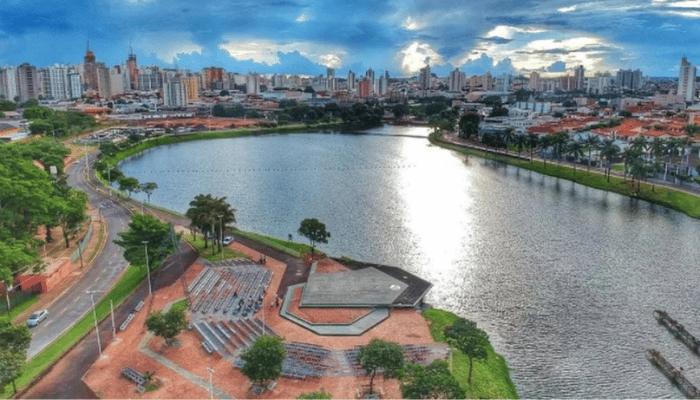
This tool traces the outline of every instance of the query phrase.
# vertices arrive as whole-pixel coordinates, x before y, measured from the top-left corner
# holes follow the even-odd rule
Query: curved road
[[[85,181],[84,176],[86,168],[85,157],[73,163],[67,170],[69,185],[86,192],[92,205],[100,210],[106,225],[106,240],[105,247],[76,283],[68,289],[47,308],[49,312],[47,319],[36,327],[31,329],[32,339],[27,353],[28,359],[33,357],[59,337],[91,310],[92,306],[89,291],[95,292],[95,303],[108,292],[128,265],[122,254],[123,250],[112,241],[118,238],[117,233],[127,229],[131,213],[117,202],[99,194]],[[96,157],[97,153],[88,155],[91,162]]]

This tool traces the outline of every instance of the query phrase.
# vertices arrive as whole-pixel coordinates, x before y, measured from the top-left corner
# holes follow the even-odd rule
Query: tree
[[[444,334],[450,344],[459,350],[469,358],[469,366],[468,383],[471,384],[471,380],[473,369],[473,360],[487,360],[489,344],[488,335],[482,330],[478,328],[476,322],[462,318],[445,328]]]
[[[450,371],[447,361],[442,360],[437,360],[425,367],[418,364],[408,364],[402,373],[401,382],[401,392],[404,399],[421,399],[430,398],[439,399],[443,398],[452,399],[458,399],[465,398],[466,394]]]
[[[404,367],[404,355],[403,348],[396,343],[386,341],[378,338],[373,338],[369,344],[361,348],[357,357],[362,367],[366,374],[370,375],[370,385],[369,392],[373,393],[373,382],[375,375],[379,372],[383,372],[386,379],[393,377]]]
[[[393,113],[396,120],[401,120],[409,111],[408,106],[405,104],[397,104],[392,107],[392,113]]]
[[[242,369],[242,373],[259,386],[264,387],[265,381],[277,379],[280,375],[282,370],[282,363],[286,356],[286,350],[283,344],[283,337],[264,335],[258,337],[253,344],[241,353],[240,357],[245,363]]]
[[[137,179],[133,177],[124,177],[118,180],[119,186],[120,191],[126,191],[130,197],[133,192],[138,192],[140,185]]]
[[[528,139],[526,135],[522,134],[517,134],[519,135],[516,135],[514,140],[514,144],[518,151],[518,154],[520,154],[525,146],[527,145]]]
[[[613,140],[609,139],[604,139],[602,145],[600,154],[605,158],[605,164],[606,174],[608,183],[610,179],[610,175],[611,165],[617,158],[620,150],[618,146],[614,144]]]
[[[459,126],[459,137],[466,139],[472,138],[470,137],[474,136],[478,136],[479,129],[480,117],[478,114],[470,113],[471,114],[466,114],[461,117],[460,118],[458,126]]]
[[[326,226],[315,218],[307,218],[302,221],[298,230],[299,234],[309,239],[310,243],[312,247],[312,255],[313,255],[316,242],[317,243],[328,243],[327,239],[331,236],[330,232],[326,232]]]
[[[26,325],[14,325],[9,321],[0,321],[0,381],[4,384],[12,382],[15,394],[17,390],[15,383],[15,379],[20,376],[23,368],[26,362],[26,353],[31,341],[31,335]]]
[[[572,161],[574,168],[574,175],[576,172],[576,165],[577,161],[583,154],[583,145],[579,142],[573,139],[566,148],[567,154],[572,157]]]
[[[157,183],[153,182],[145,182],[147,183],[142,183],[140,186],[140,190],[145,193],[146,193],[148,199],[148,203],[150,203],[150,198],[154,190],[158,189],[158,187]]]
[[[176,243],[173,238],[177,236],[172,226],[151,216],[143,214],[134,214],[131,218],[128,231],[118,233],[121,239],[113,241],[124,249],[124,257],[129,263],[143,266],[150,270],[150,265],[154,265],[158,266],[167,256],[175,251]],[[148,265],[146,265],[146,250],[148,255]]]
[[[536,135],[531,133],[527,135],[527,144],[529,148],[530,152],[530,162],[532,162],[533,156],[533,149],[538,146],[540,142],[540,138]]]
[[[198,228],[203,234],[211,232],[214,237],[214,241],[218,240],[220,231],[223,227],[221,225],[225,226],[236,222],[235,215],[235,211],[226,201],[226,197],[216,198],[209,194],[205,195],[201,194],[196,196],[194,200],[189,203],[190,207],[185,214],[191,221],[192,226]],[[208,246],[208,240],[207,235],[204,235],[206,249]]]
[[[588,147],[588,171],[590,171],[592,154],[593,149],[597,149],[600,145],[600,140],[598,136],[589,133],[587,138],[584,141],[584,145],[585,143]]]
[[[174,343],[174,338],[188,326],[185,310],[181,308],[172,308],[166,312],[157,311],[149,314],[146,321],[146,325],[147,329],[156,335],[165,339],[165,344],[169,346]]]

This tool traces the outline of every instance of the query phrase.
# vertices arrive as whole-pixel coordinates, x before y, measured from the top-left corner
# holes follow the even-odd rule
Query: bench
[[[145,304],[143,300],[139,302],[135,308],[135,312],[136,310],[137,312],[141,310]]]
[[[121,371],[121,374],[126,377],[133,381],[139,385],[143,385],[145,382],[145,377],[137,371],[129,366],[124,366]]]
[[[124,331],[128,326],[133,319],[135,315],[134,313],[131,313],[126,319],[120,326],[120,331]]]
[[[207,353],[211,354],[216,351],[216,350],[207,339],[201,343],[203,347]]]

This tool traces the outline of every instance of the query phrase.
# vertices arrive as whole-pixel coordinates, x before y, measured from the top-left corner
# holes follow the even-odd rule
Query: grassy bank
[[[275,238],[255,233],[238,230],[236,230],[234,234],[241,236],[268,246],[282,253],[298,258],[302,258],[307,253],[311,252],[311,247],[307,245],[295,242],[288,241]]]
[[[148,139],[134,146],[118,152],[112,157],[105,160],[111,165],[115,165],[120,161],[154,147],[184,142],[228,138],[233,138],[273,134],[286,134],[307,131],[312,131],[341,128],[343,124],[324,124],[311,126],[301,125],[292,125],[280,127],[254,130],[244,129],[224,131],[206,132],[191,134],[172,135],[164,136]]]
[[[431,143],[460,153],[498,161],[525,169],[534,171],[542,174],[564,179],[590,187],[608,191],[654,203],[683,213],[693,218],[700,218],[700,197],[680,191],[643,182],[638,186],[637,182],[633,182],[612,175],[609,180],[605,178],[603,174],[594,171],[588,172],[585,167],[575,169],[569,166],[559,165],[550,161],[544,162],[540,160],[532,162],[511,157],[458,146],[453,144],[438,140],[435,134],[430,134]]]
[[[94,317],[92,312],[88,312],[82,319],[51,344],[27,362],[22,374],[16,381],[18,391],[21,391],[28,386],[64,354],[68,351],[94,328]],[[146,276],[145,268],[130,266],[124,273],[119,281],[101,302],[96,305],[97,320],[103,320],[110,312],[110,300],[112,300],[115,307],[122,303],[143,280]],[[8,398],[13,396],[12,385],[8,384],[3,387],[2,398]]]
[[[474,361],[474,367],[471,386],[467,381],[469,370],[469,360],[464,354],[456,349],[453,354],[453,374],[460,384],[467,392],[467,398],[478,399],[517,399],[518,397],[515,387],[509,375],[509,369],[503,356],[496,353],[490,344],[487,359],[483,361]],[[459,317],[447,311],[436,309],[431,309],[423,312],[423,316],[427,319],[433,339],[438,342],[446,342],[443,332],[445,328],[455,322]]]
[[[198,252],[200,257],[204,258],[210,261],[217,261],[238,258],[244,258],[249,259],[250,257],[227,246],[223,246],[223,257],[221,252],[216,251],[211,240],[210,239],[208,245],[205,249],[205,243],[202,235],[197,235],[196,239],[191,235],[185,234],[182,238],[194,247]]]

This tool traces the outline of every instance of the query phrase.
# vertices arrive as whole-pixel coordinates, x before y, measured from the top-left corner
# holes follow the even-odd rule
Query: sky
[[[38,66],[60,63],[75,64],[82,62],[88,43],[98,60],[109,66],[125,63],[131,45],[140,66],[152,64],[198,70],[208,66],[223,67],[230,72],[289,73],[312,75],[324,74],[327,67],[336,68],[336,76],[344,77],[350,69],[360,76],[369,68],[395,77],[412,76],[428,63],[438,76],[445,76],[457,67],[468,75],[541,72],[544,76],[569,72],[583,64],[587,75],[621,69],[641,69],[645,76],[677,76],[681,57],[686,56],[691,63],[700,65],[700,0],[613,0],[581,2],[558,0],[388,0],[381,1],[325,0],[320,1],[288,0],[0,0],[0,65],[18,65],[25,62]]]

